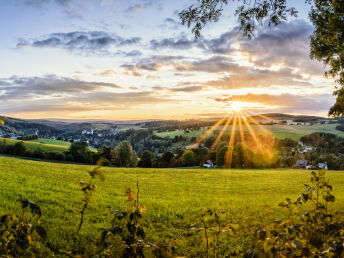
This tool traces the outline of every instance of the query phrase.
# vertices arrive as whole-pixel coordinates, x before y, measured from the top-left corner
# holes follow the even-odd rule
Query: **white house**
[[[215,166],[214,165],[212,161],[210,160],[206,161],[203,165],[203,167],[211,168]]]
[[[325,163],[318,163],[318,167],[319,169],[323,169],[324,168],[326,170],[328,170],[327,164]]]

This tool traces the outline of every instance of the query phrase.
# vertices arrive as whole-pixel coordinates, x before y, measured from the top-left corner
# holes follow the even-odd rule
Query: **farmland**
[[[252,124],[253,125],[249,125],[256,134],[264,134],[270,132],[278,139],[290,138],[294,140],[299,140],[303,136],[314,132],[331,133],[340,136],[344,136],[344,132],[337,130],[336,127],[339,124],[316,124],[311,126],[299,125],[293,125],[289,126],[281,125],[262,125],[260,126]],[[206,130],[199,129],[201,130],[191,130],[188,132],[184,132],[184,130],[180,130],[161,132],[156,132],[156,135],[163,137],[168,137],[172,138],[176,136],[181,136],[181,135],[189,137],[198,137],[202,135]],[[248,134],[249,130],[246,125],[242,125],[243,132]],[[232,125],[230,125],[226,128],[226,132],[229,133],[232,131]],[[216,132],[222,130],[224,126],[220,126],[215,129]],[[235,130],[237,133],[240,129],[239,126],[236,126]]]
[[[253,170],[225,169],[192,169],[124,168],[104,167],[106,181],[97,183],[98,188],[86,213],[86,223],[80,234],[93,243],[100,235],[101,229],[109,227],[110,211],[117,209],[126,209],[125,189],[130,186],[134,191],[138,180],[140,187],[140,201],[146,205],[147,209],[144,215],[144,225],[146,229],[147,241],[156,242],[164,239],[176,246],[179,255],[197,255],[198,243],[201,234],[189,229],[197,221],[203,208],[215,208],[227,210],[234,222],[240,225],[241,233],[230,241],[231,246],[244,245],[250,242],[250,236],[259,226],[266,225],[274,220],[285,216],[287,212],[278,207],[278,203],[288,197],[295,199],[303,189],[303,184],[309,181],[309,171],[280,169]],[[0,207],[2,213],[14,212],[19,213],[20,209],[19,198],[27,198],[41,205],[43,213],[42,221],[44,225],[49,225],[48,235],[50,239],[67,249],[73,248],[72,239],[78,223],[82,193],[78,184],[80,180],[89,181],[89,176],[87,172],[91,170],[93,166],[34,161],[4,156],[0,156]],[[344,172],[340,171],[326,173],[333,187],[336,198],[334,209],[340,212],[344,207]]]
[[[66,143],[62,141],[59,141],[47,139],[36,139],[38,140],[24,141],[23,140],[24,146],[32,150],[43,149],[41,150],[48,151],[52,151],[63,152],[68,150],[70,144]],[[7,144],[15,144],[16,142],[20,142],[20,140],[16,140],[7,138],[0,138],[0,141],[6,141]]]
[[[39,139],[30,140],[30,142],[34,142],[39,143],[52,145],[65,146],[69,147],[71,144],[70,142],[58,140],[51,139],[37,138]]]

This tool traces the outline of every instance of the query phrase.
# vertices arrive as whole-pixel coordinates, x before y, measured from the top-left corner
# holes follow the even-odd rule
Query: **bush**
[[[246,257],[343,257],[344,253],[344,222],[339,218],[330,212],[329,205],[335,201],[335,197],[332,194],[332,187],[325,178],[325,170],[323,169],[317,172],[311,172],[311,180],[310,184],[305,184],[305,191],[294,201],[288,198],[278,206],[286,208],[289,212],[289,218],[285,221],[277,221],[268,229],[262,229],[257,232],[257,241],[253,248],[248,251]]]
[[[195,156],[193,152],[189,150],[187,150],[183,153],[182,158],[182,165],[185,166],[195,166],[197,164],[196,161]]]
[[[65,154],[61,152],[57,152],[51,151],[50,152],[46,152],[47,158],[47,159],[60,161],[64,161],[65,159]]]
[[[147,150],[146,150],[141,154],[140,161],[138,163],[138,167],[148,168],[152,167],[153,163],[154,163],[155,157],[153,153]]]
[[[228,146],[224,146],[220,148],[216,155],[216,163],[218,167],[222,167],[226,165],[228,161],[227,162],[228,157],[227,156],[229,151],[229,147]]]

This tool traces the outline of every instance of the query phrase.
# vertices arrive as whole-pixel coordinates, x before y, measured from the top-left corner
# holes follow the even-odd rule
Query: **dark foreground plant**
[[[141,223],[142,217],[141,213],[145,211],[146,207],[143,204],[139,203],[139,187],[137,182],[137,194],[129,188],[126,189],[126,194],[129,205],[127,211],[122,211],[116,210],[112,212],[114,217],[111,223],[111,229],[103,231],[100,243],[100,247],[102,248],[102,252],[108,254],[112,254],[114,248],[118,247],[118,235],[124,248],[120,254],[121,257],[144,257],[143,250],[144,246],[143,241],[145,237],[144,229]]]
[[[284,202],[278,205],[289,209],[289,219],[285,221],[278,221],[268,229],[263,229],[257,232],[257,241],[254,247],[248,251],[246,257],[344,257],[344,221],[339,220],[329,209],[329,204],[334,202],[335,198],[332,192],[332,187],[329,182],[325,177],[325,169],[316,172],[312,172],[311,177],[310,184],[305,184],[305,191],[293,203],[289,198]]]
[[[50,250],[44,246],[48,244],[47,239],[47,231],[41,224],[39,219],[42,215],[41,208],[36,204],[26,199],[20,200],[22,207],[22,214],[18,216],[14,214],[6,214],[1,217],[0,222],[0,252],[1,256],[12,257],[34,257],[38,254],[49,254]],[[30,212],[29,215],[25,215],[28,208]]]
[[[191,229],[196,230],[202,234],[202,244],[201,244],[204,249],[202,253],[202,257],[223,257],[223,250],[225,247],[225,240],[229,238],[234,235],[235,231],[238,230],[239,226],[230,220],[226,218],[226,210],[209,209],[205,209],[202,213],[199,221],[192,225]],[[239,254],[234,252],[229,255],[233,256],[237,256]]]
[[[109,161],[105,160],[107,159],[102,158],[98,160],[97,165],[93,170],[89,172],[90,176],[91,176],[91,180],[87,183],[83,181],[80,181],[80,186],[82,187],[81,189],[83,193],[83,197],[82,200],[84,204],[80,212],[80,220],[79,225],[77,231],[77,233],[79,233],[84,222],[84,218],[85,212],[91,200],[91,198],[97,187],[98,186],[93,183],[94,179],[98,177],[101,181],[104,181],[105,179],[103,171],[100,170],[103,164]]]

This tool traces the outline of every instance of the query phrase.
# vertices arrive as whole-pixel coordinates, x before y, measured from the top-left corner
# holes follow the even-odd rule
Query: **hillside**
[[[86,215],[85,227],[81,230],[81,236],[93,243],[100,237],[101,229],[109,227],[111,211],[117,209],[127,210],[127,205],[124,192],[128,186],[136,191],[136,182],[140,184],[140,201],[147,206],[147,211],[143,213],[147,242],[166,241],[175,245],[178,255],[187,256],[199,256],[194,253],[198,245],[194,241],[203,237],[194,230],[190,230],[190,225],[194,224],[199,219],[203,208],[216,208],[230,211],[230,215],[241,229],[237,234],[237,240],[233,239],[230,245],[236,245],[238,241],[250,241],[247,237],[247,231],[253,234],[255,229],[259,225],[266,225],[287,213],[277,205],[287,197],[296,198],[303,189],[303,184],[309,181],[309,171],[295,170],[236,170],[214,169],[148,169],[112,168],[106,167],[104,169],[106,181],[102,182],[95,181],[98,186]],[[79,220],[79,212],[82,206],[81,198],[82,194],[79,184],[80,180],[89,181],[88,171],[92,170],[93,166],[43,162],[0,156],[0,184],[7,187],[1,187],[0,204],[0,212],[15,212],[20,213],[20,205],[17,198],[26,198],[41,205],[43,214],[42,219],[43,225],[48,225],[48,233],[50,241],[54,241],[65,250],[76,248],[77,243],[72,239]],[[333,184],[336,201],[335,210],[339,211],[344,209],[344,172],[328,172],[328,176]]]
[[[63,152],[68,150],[70,143],[66,142],[53,140],[45,139],[40,139],[29,141],[24,141],[6,138],[0,138],[0,142],[5,141],[7,145],[8,144],[13,144],[13,145],[18,142],[23,142],[25,146],[29,149],[33,150],[37,150],[40,149],[44,151],[52,151]]]
[[[0,132],[3,134],[12,134],[10,133],[17,135],[32,135],[37,133],[42,136],[49,136],[56,135],[62,133],[62,131],[57,128],[37,123],[30,122],[25,120],[14,118],[6,118],[5,120],[5,124],[3,125],[0,124]]]

